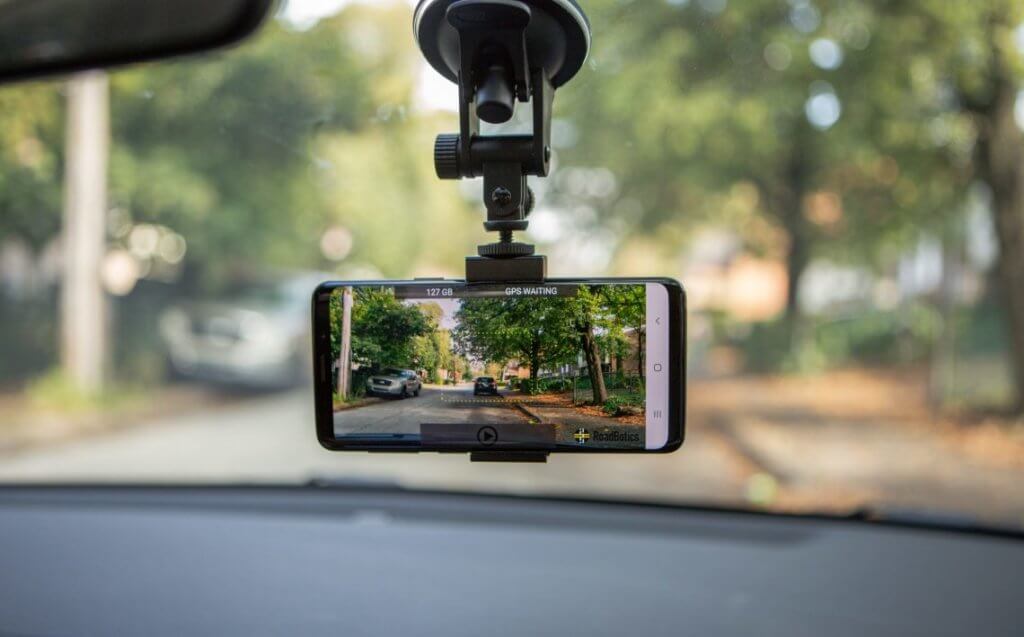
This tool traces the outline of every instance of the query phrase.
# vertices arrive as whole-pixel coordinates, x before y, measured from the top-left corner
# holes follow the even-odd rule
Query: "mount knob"
[[[439,134],[435,140],[434,155],[435,170],[437,175],[440,179],[459,179],[461,175],[459,169],[459,154],[460,136],[457,134]]]

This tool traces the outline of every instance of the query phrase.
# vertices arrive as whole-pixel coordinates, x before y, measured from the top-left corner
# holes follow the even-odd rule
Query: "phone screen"
[[[320,378],[330,386],[330,431],[339,446],[410,445],[439,450],[475,447],[595,450],[659,450],[668,444],[674,419],[682,419],[678,409],[672,409],[671,368],[682,364],[672,354],[672,331],[681,319],[670,311],[670,286],[662,282],[579,282],[569,283],[470,285],[458,281],[329,284],[326,310],[319,313],[326,323]]]

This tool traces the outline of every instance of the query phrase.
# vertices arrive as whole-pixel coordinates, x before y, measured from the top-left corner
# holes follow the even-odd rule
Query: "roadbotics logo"
[[[641,442],[641,433],[634,431],[610,430],[612,431],[596,431],[593,435],[593,440],[599,442]]]
[[[636,431],[608,430],[590,432],[586,428],[581,427],[573,433],[573,438],[578,445],[585,445],[590,441],[599,442],[622,443],[637,443],[641,442],[641,434]]]

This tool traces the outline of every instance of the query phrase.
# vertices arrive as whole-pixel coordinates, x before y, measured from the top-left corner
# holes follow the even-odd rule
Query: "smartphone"
[[[681,447],[685,428],[685,294],[678,281],[659,279],[550,279],[541,284],[470,284],[456,280],[371,281],[325,282],[316,289],[313,300],[313,346],[317,432],[320,443],[330,450],[416,451],[671,452]]]

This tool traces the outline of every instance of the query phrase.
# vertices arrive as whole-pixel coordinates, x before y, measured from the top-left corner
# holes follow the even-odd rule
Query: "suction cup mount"
[[[500,242],[479,246],[478,257],[467,258],[467,279],[544,279],[544,258],[533,254],[533,246],[512,241],[512,231],[525,230],[533,197],[526,184],[527,176],[547,177],[551,157],[550,138],[551,108],[555,89],[571,79],[582,67],[590,47],[590,27],[582,11],[573,0],[420,0],[414,15],[414,28],[418,44],[428,63],[443,76],[459,85],[460,133],[438,135],[434,148],[435,170],[442,180],[482,176],[484,180],[485,230],[500,232]],[[499,124],[513,118],[516,102],[532,102],[532,131],[531,135],[481,136],[480,121]],[[517,265],[492,263],[496,260],[515,260]]]

